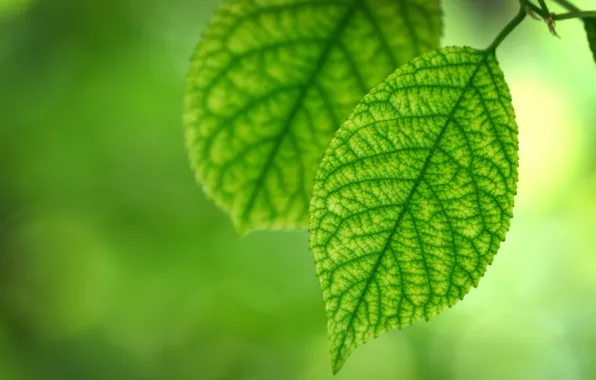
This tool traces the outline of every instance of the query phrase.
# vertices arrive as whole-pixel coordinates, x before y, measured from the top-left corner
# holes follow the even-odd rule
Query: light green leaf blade
[[[493,53],[468,48],[452,47],[437,50],[415,59],[395,72],[365,97],[334,137],[317,173],[310,209],[311,244],[327,310],[331,359],[334,373],[338,372],[346,359],[356,347],[388,330],[404,327],[428,318],[453,305],[478,284],[505,237],[511,219],[518,174],[518,132],[508,87]]]
[[[596,63],[596,18],[586,18],[588,19],[584,19],[585,31],[586,29],[589,46],[593,54],[594,60]]]
[[[193,57],[188,80],[184,114],[187,146],[198,179],[207,195],[230,214],[236,230],[241,234],[254,229],[306,228],[308,221],[308,206],[312,190],[313,178],[323,153],[334,134],[362,97],[395,69],[412,58],[437,47],[441,33],[441,17],[438,0],[226,0],[220,5]]]

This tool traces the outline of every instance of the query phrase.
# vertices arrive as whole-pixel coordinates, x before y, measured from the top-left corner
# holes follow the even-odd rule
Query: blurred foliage
[[[0,1],[0,274],[0,380],[75,379],[330,379],[324,310],[305,233],[255,233],[238,240],[225,215],[205,200],[194,180],[185,154],[180,115],[185,73],[192,50],[217,1],[213,0],[30,0]],[[500,48],[499,57],[512,90],[520,128],[520,185],[512,227],[504,246],[482,282],[464,301],[432,322],[387,334],[356,352],[337,379],[596,379],[596,303],[593,298],[596,290],[596,127],[596,73],[580,22],[559,22],[560,41],[551,37],[541,23],[529,20]],[[443,45],[485,46],[516,11],[515,1],[454,0],[446,3],[446,34]],[[592,0],[576,3],[589,6]]]

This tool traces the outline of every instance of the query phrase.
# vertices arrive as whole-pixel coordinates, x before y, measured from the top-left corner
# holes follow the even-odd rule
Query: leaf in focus
[[[585,28],[587,33],[588,41],[591,50],[593,54],[594,60],[596,63],[596,18],[585,18],[584,21]]]
[[[415,59],[392,74],[364,98],[334,137],[317,173],[310,209],[311,244],[327,310],[332,367],[335,374],[355,348],[385,331],[404,327],[437,314],[445,307],[453,305],[478,284],[497,251],[510,225],[518,175],[518,132],[509,90],[493,52],[457,47],[433,51]]]
[[[261,228],[305,228],[308,222],[308,207],[316,169],[331,138],[362,97],[394,70],[414,57],[438,47],[441,31],[441,15],[438,0],[226,0],[220,5],[193,57],[187,84],[184,118],[187,145],[194,170],[208,197],[229,213],[238,233]]]

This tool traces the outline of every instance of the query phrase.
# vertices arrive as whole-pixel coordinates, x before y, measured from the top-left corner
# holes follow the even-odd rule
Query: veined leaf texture
[[[194,54],[188,79],[184,115],[187,146],[193,168],[207,196],[229,213],[236,230],[240,233],[263,228],[275,229],[304,228],[309,223],[308,207],[313,185],[313,178],[322,156],[335,132],[365,94],[397,68],[411,59],[437,47],[442,29],[439,2],[435,0],[228,0],[221,3]]]
[[[311,244],[326,306],[333,372],[337,372],[355,348],[385,331],[404,327],[429,318],[462,299],[480,281],[510,226],[518,175],[518,132],[509,90],[493,51],[481,51],[469,48],[451,47],[437,50],[416,58],[395,72],[366,96],[333,138],[316,176],[311,206]]]

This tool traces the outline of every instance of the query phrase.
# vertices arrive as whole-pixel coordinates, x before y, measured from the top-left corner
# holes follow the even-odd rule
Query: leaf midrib
[[[381,262],[386,253],[393,238],[401,222],[418,187],[422,181],[432,158],[438,146],[442,139],[447,128],[453,120],[454,114],[463,100],[465,93],[473,87],[472,84],[481,67],[485,64],[488,57],[495,52],[488,51],[484,51],[484,56],[477,64],[477,66],[467,83],[462,89],[461,94],[448,115],[446,121],[438,135],[425,161],[418,177],[407,197],[403,207],[397,218],[384,246],[375,262],[368,278],[357,302],[354,308],[344,332],[340,345],[337,349],[337,353],[333,365],[333,370],[336,374],[339,370],[338,365],[341,359],[341,351],[344,347],[348,330],[351,328],[356,314],[359,308]],[[397,265],[401,267],[398,261],[396,260]]]
[[[400,6],[401,6],[401,10],[404,16],[404,21],[405,27],[413,42],[414,56],[418,56],[422,54],[421,53],[419,43],[410,18],[410,10],[407,2],[403,0],[399,0]]]
[[[363,0],[355,0],[352,4],[348,6],[346,13],[342,18],[328,40],[323,50],[321,55],[317,61],[312,72],[309,76],[297,98],[292,109],[279,133],[279,137],[276,142],[267,158],[266,163],[258,177],[246,207],[241,218],[245,220],[252,209],[262,186],[266,175],[271,167],[273,161],[293,123],[304,100],[313,84],[323,68],[333,48],[338,41],[341,34],[350,22],[352,17],[358,8],[356,4]]]

